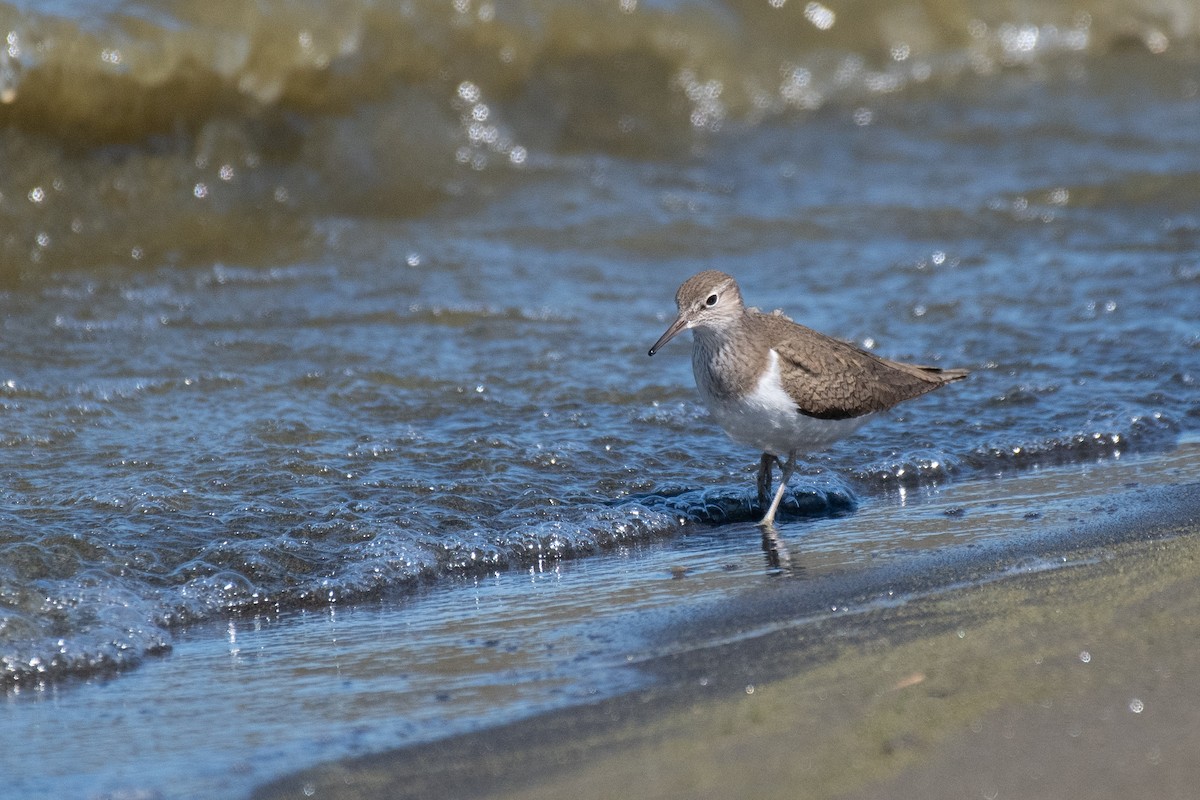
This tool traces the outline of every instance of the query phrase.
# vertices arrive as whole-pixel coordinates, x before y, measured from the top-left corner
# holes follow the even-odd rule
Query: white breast
[[[770,350],[769,367],[752,391],[740,397],[720,398],[706,391],[699,381],[702,396],[710,412],[731,438],[744,445],[785,458],[793,452],[803,452],[821,449],[853,432],[865,422],[870,415],[841,420],[823,420],[800,414],[796,404],[785,392],[780,378],[779,359],[776,350]]]

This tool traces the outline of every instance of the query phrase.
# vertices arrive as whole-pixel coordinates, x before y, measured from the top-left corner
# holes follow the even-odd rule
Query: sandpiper
[[[712,269],[693,276],[683,283],[675,296],[679,315],[648,352],[652,356],[685,328],[693,331],[692,365],[698,391],[710,412],[733,440],[762,451],[756,483],[760,505],[770,496],[773,465],[781,466],[781,483],[761,523],[770,528],[800,453],[823,448],[851,433],[876,413],[967,376],[968,370],[928,367],[888,360],[798,324],[779,313],[767,314],[745,306],[739,287],[732,276]]]

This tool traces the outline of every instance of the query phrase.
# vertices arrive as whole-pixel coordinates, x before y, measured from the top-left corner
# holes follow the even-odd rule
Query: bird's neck
[[[746,350],[746,332],[740,324],[733,323],[720,326],[700,326],[693,328],[693,369],[697,382],[702,388],[702,393],[718,398],[726,398],[745,392],[747,377],[744,373],[754,360]]]

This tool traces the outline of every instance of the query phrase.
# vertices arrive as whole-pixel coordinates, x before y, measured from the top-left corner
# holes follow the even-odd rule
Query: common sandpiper
[[[738,284],[730,275],[711,269],[688,278],[676,293],[678,316],[648,352],[651,357],[682,330],[693,331],[692,365],[697,388],[710,413],[733,440],[762,451],[756,482],[760,506],[770,497],[774,464],[781,467],[781,482],[762,521],[764,528],[771,527],[800,453],[821,449],[853,432],[875,414],[967,376],[966,369],[944,369],[889,360],[796,323],[779,313],[769,314],[745,306]]]

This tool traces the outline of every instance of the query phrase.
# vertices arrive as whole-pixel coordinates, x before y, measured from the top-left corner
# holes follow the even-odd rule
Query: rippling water
[[[791,520],[834,514],[921,487],[1162,451],[1200,426],[1200,85],[1198,17],[1182,4],[834,3],[368,3],[11,3],[0,6],[0,309],[0,681],[13,688],[125,669],[171,649],[181,625],[317,608],[679,536],[701,522],[753,519],[752,454],[726,440],[698,404],[683,342],[650,361],[644,353],[672,317],[674,288],[691,273],[714,266],[738,276],[748,301],[895,358],[971,368],[972,379],[905,406],[805,464],[795,481]]]

